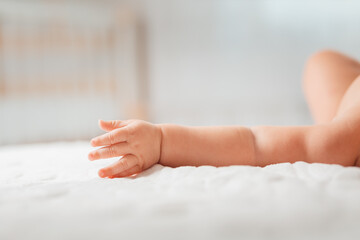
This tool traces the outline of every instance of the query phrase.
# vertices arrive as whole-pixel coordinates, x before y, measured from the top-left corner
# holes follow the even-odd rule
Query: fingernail
[[[105,176],[105,174],[103,170],[100,170],[98,173],[100,177],[104,178]]]

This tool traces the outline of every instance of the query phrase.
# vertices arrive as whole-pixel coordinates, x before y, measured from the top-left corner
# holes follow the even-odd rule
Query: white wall
[[[301,78],[304,63],[309,55],[318,50],[325,48],[334,48],[360,58],[359,1],[241,1],[219,0],[217,1],[154,1],[146,5],[149,22],[149,57],[153,115],[156,121],[166,121],[190,124],[307,124],[311,122],[301,90]]]

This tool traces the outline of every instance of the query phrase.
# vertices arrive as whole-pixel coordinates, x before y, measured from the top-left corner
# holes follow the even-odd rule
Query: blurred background
[[[332,48],[360,59],[360,1],[354,0],[155,0],[104,0],[100,1],[80,0],[65,1],[55,0],[0,0],[0,145],[39,142],[73,140],[86,140],[100,133],[97,124],[97,119],[114,119],[139,118],[158,123],[174,123],[192,125],[283,125],[308,124],[312,123],[301,89],[302,72],[306,59],[313,53],[321,49]]]

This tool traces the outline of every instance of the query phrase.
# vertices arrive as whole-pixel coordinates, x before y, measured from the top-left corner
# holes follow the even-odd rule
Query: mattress
[[[87,153],[92,149],[87,142],[59,142],[58,143],[4,146],[0,148],[0,239],[115,239],[287,239],[360,239],[360,169],[356,167],[343,167],[338,165],[318,164],[309,164],[304,162],[275,164],[266,167],[234,166],[216,168],[211,166],[171,168],[157,165],[136,176],[119,179],[100,179],[96,170],[116,160],[112,159],[91,162],[87,160]]]

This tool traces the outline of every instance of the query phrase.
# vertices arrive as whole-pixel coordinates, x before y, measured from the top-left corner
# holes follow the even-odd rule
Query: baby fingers
[[[107,133],[100,136],[96,137],[91,140],[91,144],[93,147],[110,145],[118,143],[127,141],[128,135],[128,128],[126,127],[122,127],[124,128],[119,128]]]
[[[89,153],[88,158],[88,159],[92,161],[93,160],[103,159],[121,156],[125,155],[129,153],[129,144],[126,142],[123,142],[101,148],[93,151]]]
[[[129,169],[115,175],[109,176],[109,178],[115,178],[128,177],[140,172],[141,172],[141,169],[139,165],[135,165],[135,166]]]
[[[115,163],[111,165],[99,170],[99,176],[103,178],[106,177],[118,177],[129,176],[133,174],[141,171],[141,167],[137,158],[133,155],[129,155],[131,154],[125,156]]]
[[[108,132],[113,130],[119,128],[126,126],[128,123],[128,121],[114,120],[109,121],[99,120],[99,125],[101,129]]]

